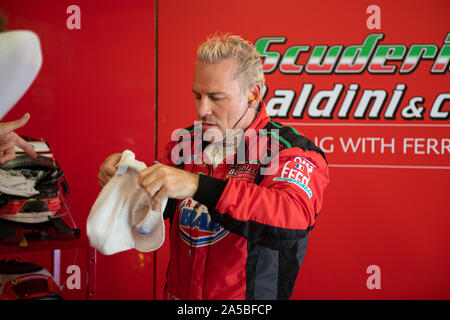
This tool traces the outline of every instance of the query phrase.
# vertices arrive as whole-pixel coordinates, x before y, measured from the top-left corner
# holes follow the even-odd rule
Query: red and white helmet
[[[17,195],[11,190],[0,190],[0,218],[10,221],[28,223],[38,223],[48,221],[61,207],[59,183],[62,179],[64,174],[55,158],[51,152],[47,143],[35,139],[24,137],[37,153],[38,157],[33,159],[27,155],[19,148],[16,149],[16,158],[5,163],[0,167],[3,173],[22,174],[25,180],[31,181],[35,182],[35,186],[36,194],[28,197]]]
[[[6,261],[6,260],[0,261],[0,300],[40,299],[53,300],[62,300],[61,290],[60,289],[49,272],[41,266],[33,263],[25,262],[19,262],[15,260]]]
[[[21,137],[31,145],[38,155],[36,159],[29,157],[22,149],[16,148],[16,158],[7,162],[0,166],[1,171],[0,192],[0,244],[19,244],[19,246],[27,246],[24,230],[38,231],[45,237],[63,240],[71,240],[79,237],[79,230],[70,228],[61,217],[67,214],[76,228],[75,223],[71,216],[69,207],[64,194],[68,194],[68,186],[64,174],[49,147],[45,141],[26,137]],[[21,183],[16,183],[18,178]]]

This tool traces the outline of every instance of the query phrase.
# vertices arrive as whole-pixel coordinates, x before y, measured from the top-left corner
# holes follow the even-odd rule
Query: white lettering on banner
[[[283,181],[291,183],[296,185],[306,192],[309,198],[311,198],[313,194],[311,190],[308,186],[313,170],[316,166],[304,157],[295,157],[293,161],[289,161],[284,165],[281,173],[281,177],[274,178],[275,181]]]
[[[386,34],[382,33],[373,33],[366,36],[361,45],[336,45],[334,41],[332,46],[321,44],[312,46],[295,44],[287,49],[279,46],[287,43],[287,37],[283,36],[260,37],[255,43],[255,48],[264,57],[263,70],[265,74],[272,74],[277,68],[281,73],[291,76],[306,73],[319,75],[336,73],[358,75],[367,70],[372,74],[393,74],[397,73],[406,74],[414,72],[422,60],[435,60],[430,70],[431,74],[443,74],[449,71],[450,53],[450,32],[446,35],[440,49],[436,44],[430,43],[411,44],[408,49],[407,45],[389,44],[381,44]],[[401,68],[385,64],[391,60],[402,61]],[[306,64],[302,65],[302,59]]]
[[[366,145],[368,148],[367,152],[372,154],[376,153],[376,148],[379,148],[380,153],[383,154],[388,147],[393,155],[395,152],[395,139],[391,137],[390,143],[385,142],[385,139],[381,137],[359,137],[355,142],[350,136],[345,142],[342,137],[338,137],[342,147],[342,149],[346,154],[350,147],[355,154],[360,148],[361,153],[366,153]]]
[[[313,140],[315,140],[315,143],[323,152],[328,153],[333,153],[334,151],[334,146],[333,142],[334,138],[332,137],[325,137],[321,139],[320,138],[320,142],[317,137]],[[330,143],[324,144],[329,141],[331,141]]]
[[[359,85],[351,83],[346,91],[343,83],[336,83],[333,89],[329,90],[319,90],[312,94],[315,85],[308,83],[304,83],[295,104],[296,94],[294,90],[286,89],[278,89],[274,90],[274,96],[267,101],[266,109],[269,116],[273,118],[289,118],[289,112],[292,112],[292,118],[304,118],[305,109],[307,109],[307,115],[312,119],[333,119],[333,114],[337,113],[337,119],[348,120],[351,115],[358,120],[364,120],[368,119],[379,120],[383,117],[385,119],[395,119],[397,113],[404,119],[409,120],[423,120],[426,107],[424,104],[425,98],[421,96],[412,97],[405,103],[401,103],[406,90],[406,84],[397,84],[390,99],[388,91],[383,89],[364,89],[357,103],[357,92]],[[447,120],[450,116],[450,112],[444,110],[445,102],[450,100],[450,93],[442,93],[437,96],[435,100],[431,105],[429,115],[431,120]],[[351,114],[351,105],[356,106]],[[265,85],[265,92],[269,91]]]
[[[441,155],[445,156],[450,154],[450,138],[433,138],[409,137],[401,139],[380,137],[338,137],[339,144],[336,146],[340,146],[339,152],[355,154],[359,153],[364,154],[394,154],[398,151],[402,154],[425,155]],[[335,152],[335,143],[333,137],[325,137],[321,138],[315,137],[313,142],[326,153],[331,153]],[[400,148],[396,149],[396,143],[400,143]]]
[[[386,39],[388,35],[381,32],[368,33],[363,39],[342,43],[336,41],[308,43],[289,43],[287,35],[263,36],[255,40],[255,48],[263,58],[263,71],[266,76],[266,83],[272,83],[273,87],[263,86],[263,97],[268,115],[287,125],[296,126],[310,139],[319,134],[313,141],[326,154],[336,154],[327,158],[329,165],[352,165],[346,161],[368,161],[368,165],[399,167],[398,162],[408,161],[403,167],[427,167],[449,169],[448,160],[450,145],[448,131],[441,130],[431,131],[431,127],[450,128],[450,93],[441,78],[450,72],[450,32],[446,31],[440,41],[414,43],[413,39],[400,43],[393,43]],[[381,6],[366,4],[365,24],[371,30],[381,28]],[[334,130],[315,132],[310,126],[361,128],[352,135],[348,129],[340,131]],[[346,79],[342,79],[324,85],[320,78],[331,74],[352,75]],[[277,87],[277,79],[291,77],[290,86]],[[372,78],[377,85],[370,86],[360,81],[361,76]],[[400,127],[415,127],[411,138],[411,131],[401,131]],[[417,72],[419,77],[401,77],[396,75],[409,75]],[[376,126],[393,129],[375,131]],[[421,79],[427,86],[420,85],[416,79]],[[311,80],[302,81],[304,74]],[[418,87],[420,92],[410,90]],[[361,154],[361,158],[351,156]],[[291,182],[296,181],[291,175]]]
[[[425,154],[429,155],[430,154],[444,155],[450,153],[450,139],[445,138],[440,140],[432,138],[403,138],[403,154],[407,154],[409,152],[415,154]]]
[[[450,94],[448,93],[444,93],[439,95],[438,96],[433,104],[433,105],[430,112],[430,117],[433,119],[442,119],[444,120],[449,118],[449,111],[441,111],[441,108],[445,101],[450,100]]]

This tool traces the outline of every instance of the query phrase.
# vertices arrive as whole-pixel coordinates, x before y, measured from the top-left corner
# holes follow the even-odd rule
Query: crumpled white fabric
[[[0,33],[0,120],[12,108],[28,89],[36,77],[42,65],[42,55],[39,37],[34,32],[25,30],[18,30],[14,31],[9,31]]]
[[[91,209],[86,225],[87,233],[91,246],[95,248],[104,255],[109,255],[135,248],[142,252],[151,252],[161,247],[165,238],[165,231],[163,213],[167,203],[167,197],[163,202],[161,210],[153,211],[150,206],[151,201],[145,190],[138,185],[138,172],[146,168],[145,163],[136,160],[133,152],[126,150],[122,154],[116,174],[103,188]],[[125,173],[120,173],[126,169]]]
[[[17,170],[6,170],[0,169],[0,192],[6,194],[19,196],[26,197],[30,197],[40,193],[34,188],[37,180],[28,179],[22,174]]]

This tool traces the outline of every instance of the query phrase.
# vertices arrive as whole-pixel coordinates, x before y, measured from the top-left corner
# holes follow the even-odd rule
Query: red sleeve
[[[298,148],[290,148],[281,150],[279,157],[272,160],[271,165],[274,166],[278,158],[278,166],[273,172],[264,176],[259,185],[251,182],[230,178],[224,181],[210,177],[201,177],[199,188],[194,199],[208,206],[211,218],[230,230],[243,236],[254,243],[276,249],[283,247],[290,246],[312,228],[315,222],[315,217],[321,210],[324,190],[328,183],[328,168],[325,160],[319,153]]]

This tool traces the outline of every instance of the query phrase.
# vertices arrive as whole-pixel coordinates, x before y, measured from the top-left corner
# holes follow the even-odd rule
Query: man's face
[[[234,78],[237,65],[237,61],[233,59],[228,59],[216,64],[211,64],[198,62],[194,74],[194,82],[192,90],[195,97],[195,105],[198,118],[202,123],[202,130],[216,129],[220,131],[225,138],[226,133],[226,129],[232,129],[246,110],[247,100],[241,93],[239,80]],[[238,124],[235,129],[239,128]],[[205,140],[208,140],[205,136]]]

